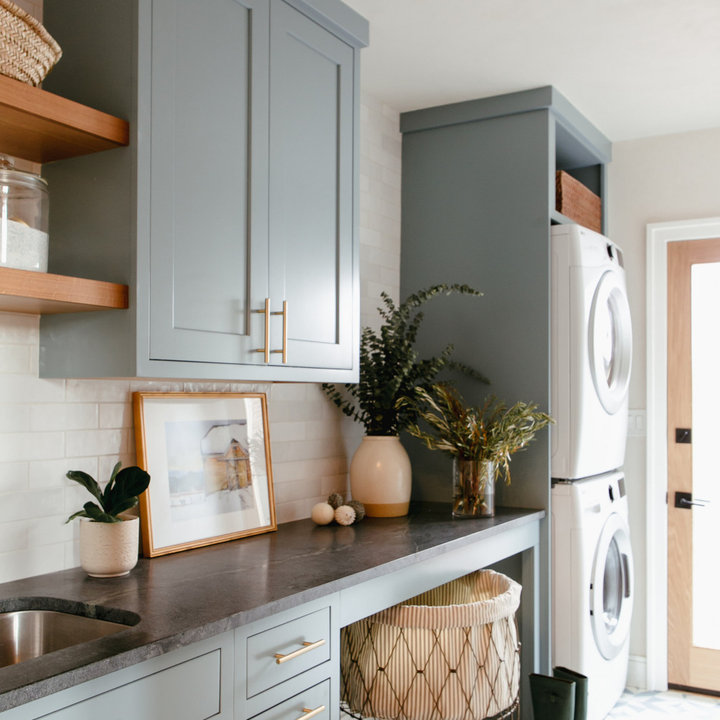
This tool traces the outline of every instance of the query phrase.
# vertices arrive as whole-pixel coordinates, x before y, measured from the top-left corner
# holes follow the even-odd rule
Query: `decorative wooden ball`
[[[311,512],[311,518],[317,525],[327,525],[333,521],[335,514],[333,507],[326,502],[321,502],[314,505]]]
[[[334,512],[335,521],[340,525],[349,526],[355,521],[356,515],[355,510],[351,507],[347,505],[340,505]]]

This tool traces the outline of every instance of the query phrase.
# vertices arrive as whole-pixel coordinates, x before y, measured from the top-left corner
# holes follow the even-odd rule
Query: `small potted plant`
[[[538,410],[536,405],[518,401],[510,408],[493,396],[488,397],[481,407],[466,407],[456,389],[446,384],[435,384],[430,391],[420,387],[417,392],[421,405],[417,406],[418,415],[428,424],[429,430],[422,429],[414,422],[408,428],[408,432],[423,441],[428,448],[445,452],[453,457],[453,517],[486,517],[494,515],[494,483],[501,473],[510,484],[510,456],[528,445],[539,430],[552,422],[550,416]]]
[[[121,462],[117,462],[103,491],[94,478],[82,471],[70,470],[66,476],[86,488],[98,502],[89,501],[84,504],[83,508],[70,516],[66,522],[80,517],[80,564],[88,574],[95,577],[113,577],[127,575],[136,564],[138,559],[139,517],[123,514],[138,504],[138,496],[146,490],[150,481],[150,475],[137,466],[127,467],[121,470]]]
[[[362,502],[369,517],[405,515],[408,510],[411,488],[411,470],[409,458],[399,441],[399,433],[416,420],[418,389],[429,389],[440,372],[446,368],[454,368],[487,384],[487,379],[477,371],[452,359],[453,345],[446,345],[436,357],[420,358],[414,344],[424,314],[417,309],[429,300],[440,295],[460,294],[478,296],[483,294],[465,284],[438,284],[412,294],[397,306],[385,292],[381,294],[384,307],[377,308],[383,321],[377,332],[368,327],[362,330],[360,350],[359,383],[345,384],[343,389],[331,384],[323,385],[324,390],[343,413],[364,425],[366,434],[351,463],[350,478],[352,497]]]

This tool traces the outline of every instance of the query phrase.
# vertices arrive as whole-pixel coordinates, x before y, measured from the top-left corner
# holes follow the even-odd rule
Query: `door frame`
[[[720,237],[720,217],[647,224],[646,233],[646,356],[647,428],[646,463],[646,690],[667,690],[667,496],[667,246],[671,242],[706,239]]]

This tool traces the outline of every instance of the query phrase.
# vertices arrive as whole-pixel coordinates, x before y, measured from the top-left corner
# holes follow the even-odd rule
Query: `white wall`
[[[636,575],[636,603],[630,649],[631,655],[646,657],[645,611],[646,599],[645,576],[646,537],[645,510],[646,475],[644,422],[646,403],[646,298],[645,260],[646,227],[647,223],[720,216],[720,128],[709,130],[616,143],[613,147],[613,160],[609,167],[609,234],[625,251],[628,291],[633,322],[634,356],[630,390],[631,426],[625,465],[628,487],[631,529]]]
[[[231,391],[258,390],[268,393],[271,447],[277,515],[279,523],[309,516],[312,505],[333,491],[345,489],[348,460],[362,435],[362,428],[345,420],[316,384],[270,384],[147,382],[132,380],[44,380],[38,378],[38,316],[0,313],[0,582],[80,565],[77,550],[77,523],[64,525],[65,518],[89,499],[85,491],[64,477],[68,469],[82,469],[104,482],[118,458],[125,464],[136,463],[130,399],[133,390],[200,391]],[[375,323],[381,289],[397,298],[399,290],[400,234],[400,170],[401,142],[398,113],[369,97],[363,97],[361,111],[360,208],[360,254],[362,325]],[[31,11],[32,0],[26,0],[25,7]]]

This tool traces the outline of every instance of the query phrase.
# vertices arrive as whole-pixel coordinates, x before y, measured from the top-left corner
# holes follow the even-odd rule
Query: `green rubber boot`
[[[574,681],[561,678],[532,673],[529,677],[534,720],[574,720],[575,704],[575,692],[576,685]]]
[[[588,678],[581,674],[563,667],[555,667],[552,674],[556,677],[574,681],[576,685],[575,696],[575,707],[574,720],[586,720],[587,716]]]

